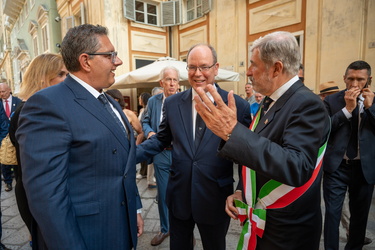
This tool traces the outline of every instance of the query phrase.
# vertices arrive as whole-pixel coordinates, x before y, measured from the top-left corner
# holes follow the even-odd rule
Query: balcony
[[[9,21],[12,25],[15,22],[20,14],[24,4],[26,0],[3,0],[3,13],[9,16]]]

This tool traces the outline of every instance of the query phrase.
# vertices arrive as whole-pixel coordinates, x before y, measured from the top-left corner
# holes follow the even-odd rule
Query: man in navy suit
[[[322,154],[320,150],[327,140],[330,126],[327,112],[319,97],[309,90],[299,79],[297,75],[301,58],[300,49],[294,36],[288,32],[274,32],[254,41],[251,51],[251,64],[247,73],[253,84],[254,90],[266,96],[260,110],[254,119],[250,129],[237,122],[236,115],[236,105],[231,93],[228,98],[228,106],[222,101],[220,96],[213,88],[209,88],[209,92],[215,97],[216,107],[206,97],[202,89],[198,89],[199,96],[194,99],[199,102],[196,107],[209,128],[222,139],[219,149],[219,155],[233,160],[243,165],[242,172],[242,183],[234,194],[228,197],[226,211],[234,219],[240,218],[245,224],[246,236],[239,243],[243,243],[242,249],[301,249],[319,249],[322,221],[320,200],[321,160]],[[247,204],[239,202],[244,199]],[[199,97],[205,102],[200,102]]]
[[[0,96],[2,99],[2,104],[0,107],[0,112],[4,113],[6,115],[1,117],[5,117],[6,125],[6,129],[2,131],[5,135],[8,133],[8,129],[11,116],[11,115],[16,109],[18,105],[21,101],[19,98],[12,96],[10,86],[6,83],[0,83]],[[13,172],[14,168],[18,167],[15,165],[7,165],[1,164],[2,172],[6,186],[4,190],[8,192],[12,190]],[[3,123],[3,118],[2,121]],[[3,138],[6,136],[2,137]]]
[[[204,249],[210,249],[217,250],[226,248],[225,238],[229,225],[229,218],[224,212],[226,196],[233,192],[233,162],[217,156],[217,148],[220,138],[214,135],[209,129],[205,129],[205,125],[197,115],[193,98],[196,94],[196,87],[214,86],[226,102],[227,93],[214,83],[219,67],[216,52],[213,47],[205,44],[198,44],[189,49],[187,56],[187,66],[189,82],[192,88],[183,92],[173,95],[165,99],[163,109],[163,117],[158,133],[137,147],[137,163],[160,152],[166,147],[172,144],[172,163],[167,190],[167,203],[169,210],[170,234],[170,246],[171,250],[193,249],[193,231],[196,224],[200,233]],[[250,121],[249,104],[237,95],[236,98],[239,122],[248,127]]]
[[[144,132],[147,138],[149,138],[157,132],[158,132],[162,114],[162,107],[166,98],[177,93],[179,86],[179,71],[171,66],[163,69],[160,73],[160,84],[163,89],[163,93],[155,95],[149,99],[142,124]],[[160,222],[160,232],[151,240],[151,245],[155,246],[161,244],[165,238],[169,236],[169,228],[168,209],[166,203],[166,193],[169,175],[169,170],[172,163],[172,147],[168,146],[160,153],[153,157],[153,161],[158,193],[158,206]]]
[[[97,25],[84,24],[70,29],[63,40],[61,46],[62,57],[70,75],[61,83],[38,92],[28,99],[20,113],[19,126],[16,135],[19,142],[24,184],[31,211],[38,225],[38,235],[41,234],[45,240],[37,245],[45,244],[48,249],[120,249],[129,250],[137,247],[137,237],[141,235],[143,230],[143,221],[140,213],[141,203],[136,184],[135,152],[136,148],[132,128],[118,103],[104,93],[103,89],[111,86],[115,80],[114,72],[122,63],[107,35],[107,28]]]
[[[359,60],[352,63],[348,66],[343,77],[346,85],[346,89],[326,97],[324,102],[332,120],[332,130],[324,163],[323,192],[326,210],[325,214],[324,237],[324,241],[325,249],[339,249],[339,226],[343,202],[347,189],[349,196],[349,209],[350,213],[349,234],[348,240],[345,249],[362,249],[364,242],[369,211],[371,204],[375,181],[375,149],[374,145],[375,135],[375,116],[374,93],[370,90],[371,76],[371,67],[367,62]]]

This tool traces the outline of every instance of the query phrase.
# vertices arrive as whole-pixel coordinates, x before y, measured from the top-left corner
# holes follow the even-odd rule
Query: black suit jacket
[[[137,147],[137,163],[161,151],[165,147],[172,143],[173,147],[172,156],[172,165],[170,171],[170,176],[167,189],[167,204],[169,208],[178,219],[186,220],[192,215],[196,223],[200,223],[213,225],[228,220],[228,216],[225,212],[225,203],[227,196],[233,193],[233,162],[222,158],[217,155],[217,146],[221,139],[214,134],[207,128],[200,144],[197,150],[194,150],[192,108],[192,89],[171,96],[165,99],[163,110],[164,115],[157,134]],[[250,111],[249,104],[239,96],[235,96],[238,121],[248,128],[250,121]],[[226,104],[228,92],[217,87],[218,92]]]
[[[238,123],[233,131],[230,139],[221,147],[219,155],[232,159],[256,171],[257,195],[261,186],[271,179],[295,187],[301,186],[309,180],[315,167],[319,149],[327,139],[329,128],[329,118],[322,101],[304,85],[301,81],[297,81],[279,98],[260,121],[254,132]],[[262,239],[258,238],[257,249],[319,249],[319,245],[322,223],[320,201],[320,190],[321,172],[316,180],[306,192],[289,206],[279,209],[267,209],[265,232]]]
[[[339,92],[326,97],[324,101],[326,107],[332,120],[332,130],[323,164],[324,170],[330,173],[336,171],[344,157],[350,137],[351,131],[351,121],[347,119],[342,110],[346,105],[344,100],[345,90]],[[375,106],[374,104],[369,108],[364,110],[363,114],[361,116],[361,120],[359,128],[359,148],[362,170],[365,178],[368,184],[375,184],[375,137]]]

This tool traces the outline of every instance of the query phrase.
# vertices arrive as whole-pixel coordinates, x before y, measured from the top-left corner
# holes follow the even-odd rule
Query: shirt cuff
[[[353,118],[352,117],[352,115],[346,108],[345,106],[342,110],[347,119]]]
[[[137,209],[137,214],[138,214],[142,213],[142,209]]]

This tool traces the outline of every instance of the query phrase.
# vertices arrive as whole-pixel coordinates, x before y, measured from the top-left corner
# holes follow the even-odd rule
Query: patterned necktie
[[[262,110],[261,117],[263,117],[264,116],[269,108],[270,105],[273,101],[270,97],[266,96],[263,101],[262,105],[262,109],[261,112]]]
[[[353,110],[352,114],[351,125],[351,134],[349,142],[347,148],[347,152],[346,154],[348,158],[352,160],[353,159],[357,156],[358,150],[358,121],[359,123],[358,117],[358,113],[359,109],[357,104],[357,107]]]
[[[195,138],[194,143],[195,149],[197,149],[200,143],[202,138],[205,131],[206,126],[203,120],[199,114],[197,112],[196,121],[195,134]]]
[[[10,109],[9,105],[8,100],[5,100],[5,104],[6,110],[5,111],[8,118],[10,117]]]
[[[102,103],[106,109],[112,116],[125,134],[126,136],[127,138],[128,136],[128,134],[125,127],[114,112],[107,99],[103,94],[100,94],[98,98]]]

